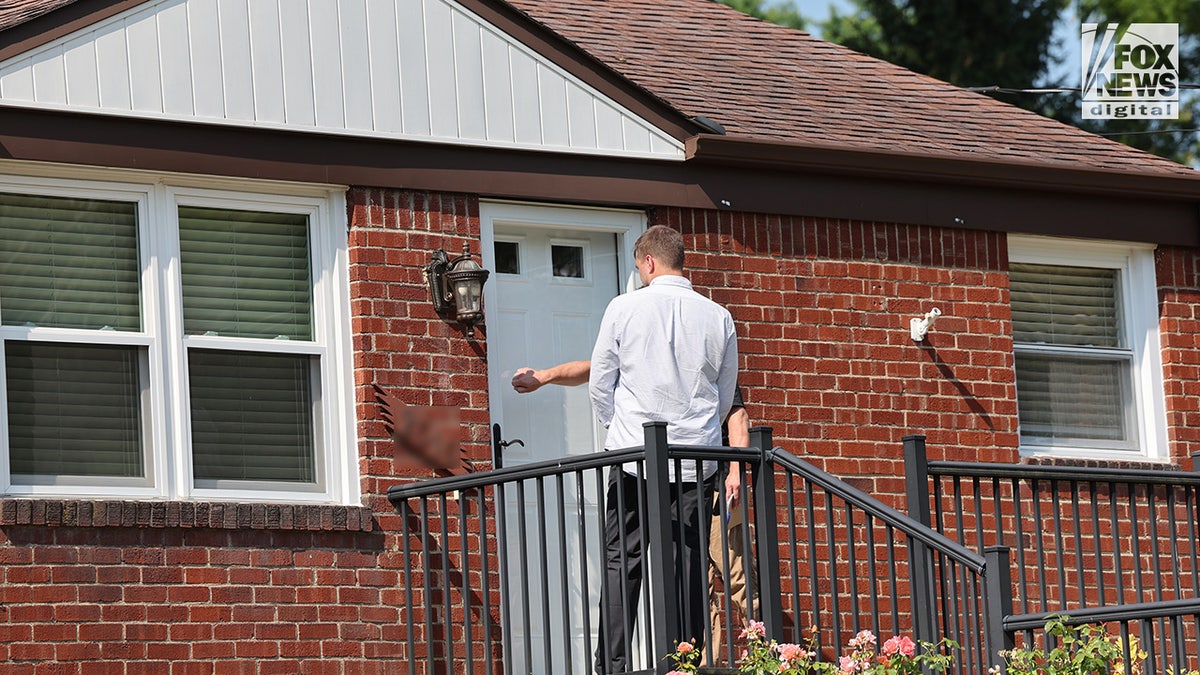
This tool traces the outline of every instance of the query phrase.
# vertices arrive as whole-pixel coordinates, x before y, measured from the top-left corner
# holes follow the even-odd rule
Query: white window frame
[[[1094,241],[1027,235],[1010,235],[1008,239],[1009,262],[1117,269],[1121,328],[1127,344],[1122,349],[1131,352],[1130,367],[1131,409],[1126,413],[1136,426],[1130,439],[1135,447],[1131,449],[1116,449],[1098,444],[1039,442],[1034,445],[1021,440],[1020,455],[1033,457],[1046,456],[1094,459],[1142,460],[1165,462],[1169,459],[1157,307],[1157,287],[1153,244]],[[1078,349],[1045,345],[1023,344],[1014,341],[1014,370],[1016,353],[1042,354],[1086,352],[1087,348]]]
[[[0,495],[16,497],[151,499],[359,505],[360,500],[353,392],[345,186],[326,186],[61,167],[33,167],[0,163],[0,192],[133,202],[137,204],[142,331],[100,331],[0,325],[0,343],[7,339],[142,346],[147,350],[149,377],[142,389],[149,430],[145,436],[146,478],[118,479],[95,477],[48,477],[33,483],[13,483],[9,468],[7,390],[3,385],[4,350],[0,347]],[[231,487],[195,487],[192,477],[187,348],[238,349],[315,356],[320,360],[314,371],[315,440],[318,483],[312,489],[277,483],[246,483]],[[177,208],[181,205],[304,214],[308,217],[312,292],[313,340],[305,341],[184,335]]]

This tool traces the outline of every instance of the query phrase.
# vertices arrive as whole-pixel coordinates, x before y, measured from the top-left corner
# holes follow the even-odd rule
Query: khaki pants
[[[753,585],[753,565],[746,565],[744,553],[744,520],[741,504],[732,509],[726,528],[725,542],[722,541],[720,504],[713,509],[710,526],[708,547],[709,557],[708,573],[710,620],[712,631],[711,651],[706,648],[702,663],[709,663],[709,653],[715,665],[722,664],[722,639],[726,626],[726,618],[724,614],[726,592],[730,597],[731,616],[727,619],[733,630],[733,640],[737,638],[747,621],[747,571],[750,577],[749,583]],[[723,544],[728,546],[729,573],[727,579],[723,573],[725,558],[722,550]],[[722,580],[723,589],[718,589],[715,582],[718,578]]]

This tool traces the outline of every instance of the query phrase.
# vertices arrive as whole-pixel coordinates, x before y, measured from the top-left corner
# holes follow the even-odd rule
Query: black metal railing
[[[1015,568],[1014,586],[1006,599],[1006,645],[1018,636],[1031,645],[1047,617],[1066,614],[1073,625],[1096,620],[1113,621],[1122,637],[1134,631],[1147,655],[1147,672],[1184,671],[1197,665],[1200,618],[1195,611],[1200,592],[1200,536],[1196,515],[1200,475],[1182,472],[927,461],[923,436],[904,439],[909,513],[971,549],[995,551],[998,566]]]
[[[403,655],[410,673],[592,673],[597,650],[606,662],[612,646],[599,642],[601,596],[614,592],[635,599],[627,606],[636,619],[632,635],[625,635],[634,656],[622,672],[666,672],[664,657],[682,637],[695,637],[711,647],[715,628],[726,636],[719,650],[705,649],[703,672],[731,672],[741,651],[731,645],[748,619],[763,620],[769,636],[782,641],[804,642],[815,624],[825,658],[831,658],[858,630],[869,629],[883,637],[906,632],[934,642],[945,636],[964,646],[955,666],[957,673],[983,673],[991,663],[1002,615],[991,598],[1008,582],[987,559],[773,445],[769,428],[752,429],[752,448],[667,446],[665,424],[647,425],[645,446],[392,487],[388,494],[401,518]],[[731,515],[722,479],[692,493],[701,524],[739,516],[744,527],[713,529],[721,539],[714,574],[723,581],[707,588],[717,612],[704,608],[701,635],[685,636],[692,619],[673,610],[682,605],[674,556],[682,534],[678,515],[682,468],[695,461],[741,463],[743,494]],[[627,552],[645,561],[644,580],[633,587],[609,588],[602,562],[605,507],[610,500],[636,504],[643,515],[641,543]],[[746,564],[755,571],[739,604],[728,583],[731,563],[727,537],[742,540]],[[606,485],[605,475],[622,467],[636,479]],[[701,548],[708,549],[708,527],[700,527]]]
[[[793,619],[788,640],[800,643],[814,625],[827,654],[832,655],[860,630],[870,630],[881,639],[905,633],[933,643],[946,638],[960,645],[951,672],[973,674],[985,672],[996,660],[990,657],[985,627],[988,623],[987,588],[996,581],[988,579],[986,558],[950,540],[852,486],[785,452],[777,451],[772,458],[783,478],[780,512],[780,556],[782,565],[786,614]]]
[[[388,495],[401,516],[403,614],[406,624],[402,651],[410,673],[592,673],[597,650],[607,660],[614,646],[600,643],[600,600],[604,593],[635,597],[635,634],[623,636],[633,653],[627,672],[656,672],[667,646],[684,637],[677,615],[661,608],[678,606],[672,550],[672,528],[678,526],[670,495],[681,488],[683,465],[702,461],[739,462],[754,476],[770,443],[769,431],[754,429],[751,438],[762,445],[760,449],[666,446],[665,425],[647,425],[646,446],[419,482],[390,489]],[[636,478],[628,495],[625,481],[615,481],[611,497],[619,502],[635,501],[643,517],[641,546],[621,554],[640,557],[646,572],[635,588],[608,588],[602,564],[604,521],[607,493],[605,473],[623,470]],[[728,515],[723,482],[711,486],[719,499],[698,499],[699,521],[708,523],[716,503],[719,517]],[[748,523],[756,492],[750,483],[739,507]],[[750,588],[747,603],[756,619],[762,613],[757,588]],[[753,528],[742,530],[749,550],[760,548],[758,542],[749,541]],[[721,620],[740,629],[743,622],[726,613]],[[704,635],[712,635],[706,606],[705,611]],[[624,542],[630,535],[622,528],[617,537]],[[724,606],[730,607],[729,589],[725,589]],[[716,663],[718,656],[706,653],[706,660]],[[699,534],[707,546],[707,527]],[[728,578],[728,559],[722,573]]]

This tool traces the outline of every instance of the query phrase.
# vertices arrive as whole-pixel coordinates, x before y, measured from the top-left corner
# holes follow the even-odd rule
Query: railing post
[[[672,526],[667,430],[667,422],[645,422],[644,429],[646,475],[646,520],[648,529],[646,536],[651,609],[659,615],[652,628],[652,654],[661,656],[673,651],[672,641],[681,635],[677,611],[678,601],[675,584],[674,555],[671,530]],[[667,673],[668,663],[659,660],[656,673]],[[619,471],[622,467],[616,466],[612,470]]]
[[[986,634],[988,648],[986,657],[996,659],[994,663],[984,663],[985,666],[999,665],[1004,673],[1004,660],[998,652],[1014,649],[1015,643],[1013,635],[1004,629],[1004,619],[1012,614],[1012,597],[1010,548],[1006,546],[992,546],[985,549],[986,568],[984,577]]]
[[[910,565],[910,589],[914,628],[914,632],[918,640],[936,641],[935,627],[936,607],[931,552],[924,543],[909,539]],[[930,527],[928,467],[924,435],[910,435],[903,438],[904,449],[906,493],[909,516],[926,527]]]
[[[760,449],[759,459],[752,465],[752,478],[754,494],[757,571],[761,615],[769,638],[784,640],[784,634],[779,556],[778,530],[774,466],[771,456],[773,445],[772,428],[760,425],[750,431],[750,446]]]
[[[929,487],[928,462],[924,435],[911,435],[903,437],[906,493],[909,516],[927,527],[931,524],[929,500]]]

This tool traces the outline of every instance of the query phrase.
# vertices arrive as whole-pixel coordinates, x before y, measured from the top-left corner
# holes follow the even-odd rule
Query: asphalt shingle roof
[[[1194,170],[1024,110],[790,29],[752,18],[712,0],[509,0],[510,4],[689,116],[702,115],[724,125],[729,136],[967,158],[1024,160],[1052,165],[1193,176]]]
[[[59,7],[75,2],[77,0],[0,0],[0,31],[4,30],[42,15]]]

